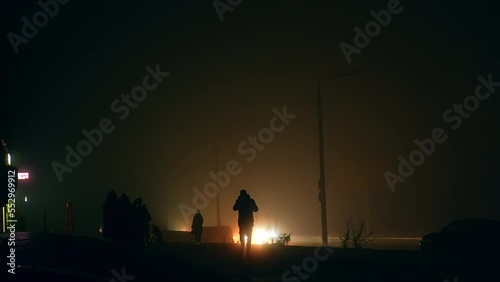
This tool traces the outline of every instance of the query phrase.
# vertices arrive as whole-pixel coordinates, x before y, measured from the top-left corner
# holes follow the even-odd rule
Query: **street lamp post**
[[[220,218],[220,193],[221,191],[219,190],[216,197],[216,212],[217,226],[219,226],[221,225]],[[218,158],[217,143],[218,142],[214,141],[214,155],[215,169],[214,173],[218,174]]]
[[[352,76],[359,71],[354,71],[344,74],[339,74],[331,76],[324,77],[318,80],[317,89],[317,95],[318,117],[318,124],[319,146],[320,178],[318,183],[319,193],[318,198],[321,204],[321,213],[322,235],[322,242],[323,246],[327,246],[328,244],[327,217],[326,202],[325,175],[324,160],[323,128],[322,112],[321,95],[321,82],[328,79],[332,79],[345,76]]]

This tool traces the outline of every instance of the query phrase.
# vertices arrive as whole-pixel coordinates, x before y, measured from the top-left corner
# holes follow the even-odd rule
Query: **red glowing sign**
[[[21,180],[25,180],[30,178],[29,173],[30,172],[18,172],[18,179]]]

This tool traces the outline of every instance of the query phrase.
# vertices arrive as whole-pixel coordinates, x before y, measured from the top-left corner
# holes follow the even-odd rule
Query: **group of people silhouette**
[[[133,247],[143,247],[149,236],[149,224],[152,218],[146,206],[140,197],[131,202],[128,196],[124,194],[120,197],[117,196],[116,192],[112,190],[108,193],[103,206],[103,226],[102,233],[103,237],[124,246]]]
[[[165,244],[165,241],[160,230],[156,225],[152,225],[150,230],[149,225],[152,218],[141,198],[136,199],[131,203],[128,197],[124,193],[119,199],[114,191],[110,191],[107,196],[103,208],[103,237],[124,245],[140,247],[143,247],[145,242],[152,244]],[[259,211],[254,198],[253,200],[244,188],[233,205],[233,210],[238,212],[238,223],[240,239],[242,250],[250,250],[252,239],[252,231],[254,224],[254,220],[253,213]],[[195,235],[195,244],[200,245],[203,231],[203,217],[199,209],[193,217],[191,233]]]
[[[238,223],[241,247],[242,251],[246,250],[250,250],[252,239],[252,231],[254,224],[254,220],[253,213],[258,211],[258,207],[254,199],[252,199],[245,189],[241,189],[240,193],[233,206],[233,210],[238,212]],[[191,228],[192,228],[191,233],[195,235],[195,244],[200,244],[203,231],[203,217],[199,209],[194,216]]]

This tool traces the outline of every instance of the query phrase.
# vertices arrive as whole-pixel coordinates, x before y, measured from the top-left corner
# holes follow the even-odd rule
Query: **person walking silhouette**
[[[252,234],[252,230],[254,223],[253,213],[258,211],[258,208],[254,199],[252,199],[245,189],[242,189],[233,207],[233,211],[238,211],[238,224],[242,251],[246,250],[249,251],[251,246]]]

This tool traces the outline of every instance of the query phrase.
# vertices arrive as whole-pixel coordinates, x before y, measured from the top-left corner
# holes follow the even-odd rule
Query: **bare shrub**
[[[347,248],[351,246],[357,249],[363,249],[371,245],[375,239],[373,230],[368,230],[367,225],[366,219],[361,217],[357,221],[350,215],[344,217],[344,224],[345,224],[343,229],[339,228],[339,238],[341,242],[341,248]]]

